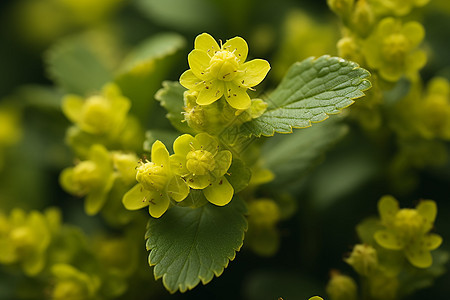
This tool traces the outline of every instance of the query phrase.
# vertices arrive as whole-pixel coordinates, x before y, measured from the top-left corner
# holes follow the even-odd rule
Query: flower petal
[[[167,210],[170,204],[170,200],[168,195],[166,194],[168,193],[159,193],[161,194],[152,195],[155,196],[148,200],[149,210],[150,215],[155,218],[158,218],[162,216]]]
[[[378,203],[378,209],[381,219],[382,223],[387,226],[392,223],[394,219],[396,214],[399,210],[399,205],[396,199],[390,195],[386,195],[381,198]]]
[[[105,191],[102,189],[95,189],[91,191],[90,191],[85,199],[84,204],[84,209],[87,215],[91,216],[95,215],[101,210],[105,203],[107,199],[107,195],[109,191]]]
[[[189,192],[189,187],[185,181],[179,176],[173,176],[171,180],[169,182],[167,188],[167,194],[173,199],[178,202],[182,201],[183,200],[188,196]]]
[[[261,83],[266,76],[270,69],[270,64],[266,60],[260,59],[255,59],[245,63],[239,68],[239,72],[237,77],[233,80],[236,85],[241,86],[248,88],[253,87]]]
[[[409,40],[411,44],[409,45],[410,49],[414,48],[420,44],[424,38],[425,36],[425,31],[423,27],[420,23],[412,21],[407,23],[406,23],[401,30],[401,34],[402,34]]]
[[[204,189],[203,192],[208,201],[213,204],[220,206],[223,206],[229,203],[232,199],[234,191],[233,187],[231,185],[225,177],[222,177],[211,185]]]
[[[380,230],[376,232],[375,231],[374,238],[378,244],[384,248],[392,250],[399,250],[403,249],[404,245],[403,241],[398,238],[393,232],[386,230]]]
[[[205,150],[209,152],[214,156],[217,153],[218,149],[218,144],[217,140],[208,134],[206,133],[200,133],[196,135],[195,138],[198,142],[200,145],[201,149]]]
[[[226,83],[226,87],[225,98],[226,100],[230,105],[231,106],[236,109],[243,110],[248,109],[251,105],[251,100],[246,91],[247,89],[242,87],[238,87],[236,84],[232,83]]]
[[[183,134],[176,139],[173,144],[173,148],[176,155],[180,155],[186,157],[186,156],[192,149],[193,146],[195,150],[196,149],[201,147],[200,146],[197,140],[192,136],[188,134]]]
[[[431,266],[432,264],[432,257],[430,251],[418,245],[414,245],[409,247],[405,249],[405,254],[409,262],[414,266],[420,268],[427,268]]]
[[[7,264],[14,263],[17,259],[17,253],[14,245],[10,241],[9,239],[0,239],[0,263]]]
[[[82,112],[84,101],[84,99],[78,96],[74,95],[68,95],[63,99],[62,104],[62,110],[63,112],[69,120],[75,123],[78,123],[81,119]]]
[[[419,215],[421,215],[425,222],[424,226],[423,227],[423,232],[425,233],[432,229],[437,213],[437,207],[435,202],[431,200],[422,200],[416,207],[416,209]]]
[[[222,48],[229,51],[234,53],[238,59],[241,64],[244,63],[247,57],[248,51],[248,46],[246,42],[243,38],[239,37],[234,37],[226,42],[223,46]]]
[[[45,264],[45,259],[46,257],[44,253],[40,253],[32,252],[26,256],[22,262],[22,266],[25,274],[29,276],[33,276],[36,275],[44,268]]]
[[[209,174],[205,175],[189,175],[186,179],[187,184],[192,188],[195,189],[203,189],[209,186],[211,182],[211,178]]]
[[[193,90],[199,90],[203,87],[202,82],[204,81],[195,76],[192,70],[187,70],[181,75],[179,81],[182,86],[188,89]]]
[[[165,146],[161,141],[158,140],[153,143],[151,151],[151,158],[152,162],[158,165],[169,165],[169,155],[168,151]]]
[[[206,52],[199,50],[194,49],[189,53],[188,58],[188,62],[191,69],[195,76],[203,80],[207,78],[206,70],[209,66],[210,60],[211,59]]]
[[[443,240],[442,237],[437,234],[429,234],[424,237],[422,241],[423,243],[423,247],[427,249],[428,250],[434,250],[438,248],[442,243]]]
[[[217,178],[219,178],[223,176],[228,170],[231,165],[232,160],[232,156],[231,152],[227,150],[223,150],[218,153],[217,154],[214,158],[216,163],[215,168],[212,173]]]
[[[126,193],[125,194],[122,199],[122,202],[126,209],[131,210],[137,210],[142,208],[148,205],[149,204],[147,200],[150,199],[152,192],[147,190],[143,188],[141,184],[137,184]]]
[[[224,93],[224,83],[218,80],[212,80],[204,83],[204,87],[199,93],[196,102],[200,105],[208,105],[214,102],[220,98]]]
[[[95,144],[90,148],[89,153],[89,159],[96,163],[99,167],[103,173],[108,173],[112,172],[112,159],[109,152],[108,151],[103,145],[99,144]]]
[[[170,156],[170,160],[171,170],[176,174],[180,176],[185,176],[189,174],[189,172],[186,167],[186,155],[175,154]]]
[[[379,24],[377,26],[376,33],[378,37],[387,37],[391,35],[391,34],[398,33],[400,25],[400,22],[391,17],[387,18],[385,18],[381,20]]]
[[[194,44],[194,48],[206,52],[209,56],[213,56],[215,52],[220,50],[219,46],[213,37],[207,33],[202,33],[196,37]]]

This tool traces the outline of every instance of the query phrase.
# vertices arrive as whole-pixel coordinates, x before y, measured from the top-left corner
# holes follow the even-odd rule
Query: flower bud
[[[330,9],[343,19],[348,18],[353,8],[355,0],[327,0],[327,3]]]
[[[376,249],[369,245],[365,244],[359,244],[354,247],[352,252],[349,258],[345,259],[346,262],[354,268],[357,273],[364,276],[368,276],[376,270],[378,266],[378,259]]]
[[[355,8],[353,12],[352,20],[353,24],[352,29],[356,31],[360,35],[365,38],[371,31],[374,24],[374,19],[375,21],[374,14],[372,8],[369,3],[365,0],[360,0],[355,4]]]
[[[332,271],[331,278],[326,287],[326,291],[329,296],[329,300],[357,300],[357,286],[355,282],[351,277],[341,274],[337,271]]]
[[[276,224],[280,218],[280,210],[277,204],[271,199],[260,199],[249,203],[249,221],[253,224],[257,226],[264,227],[270,227]]]

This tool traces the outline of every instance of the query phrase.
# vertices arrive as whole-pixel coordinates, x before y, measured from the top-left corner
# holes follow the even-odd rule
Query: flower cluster
[[[247,89],[251,89],[262,81],[270,69],[270,65],[266,60],[256,59],[246,62],[248,51],[248,46],[245,40],[240,37],[236,37],[229,40],[224,44],[219,46],[211,35],[204,33],[196,37],[194,45],[195,49],[190,52],[188,59],[190,70],[185,71],[180,78],[181,85],[188,89],[198,93],[196,101],[198,105],[209,105],[224,96],[229,105],[234,108],[240,110],[244,110],[250,107],[251,103],[251,99],[247,93]]]
[[[46,260],[46,252],[51,240],[51,233],[48,222],[45,215],[37,211],[33,211],[28,214],[20,209],[14,209],[8,217],[0,213],[0,263],[5,264],[20,264],[25,273],[30,276],[34,276],[44,268]]]
[[[176,139],[173,144],[174,154],[170,156],[163,142],[157,141],[152,145],[151,154],[151,161],[141,161],[137,168],[136,179],[138,183],[123,196],[123,205],[130,210],[134,210],[149,206],[149,214],[158,219],[168,209],[171,201],[180,202],[186,199],[191,189],[202,190],[205,197],[209,202],[219,206],[227,205],[233,197],[234,189],[224,176],[231,165],[233,155],[227,150],[219,150],[218,141],[213,137],[205,133],[200,133],[194,137],[188,134],[184,134]]]
[[[392,250],[401,250],[404,254],[410,263],[416,267],[423,268],[431,267],[432,261],[432,257],[430,251],[439,247],[442,242],[442,237],[433,233],[429,233],[433,226],[437,213],[437,208],[435,202],[431,200],[422,200],[415,209],[400,209],[397,201],[391,196],[385,196],[379,201],[378,208],[382,223],[385,228],[376,232],[374,236],[377,243],[384,248]]]
[[[401,21],[392,18],[385,18],[379,23],[374,31],[366,41],[363,48],[366,56],[367,64],[372,68],[378,70],[382,78],[388,81],[397,81],[402,75],[413,75],[426,64],[426,55],[424,51],[416,49],[422,41],[424,37],[424,31],[423,27],[420,23],[412,21],[402,25]]]

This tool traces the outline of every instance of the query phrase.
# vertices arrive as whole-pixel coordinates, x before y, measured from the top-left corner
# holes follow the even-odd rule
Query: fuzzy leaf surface
[[[364,96],[363,92],[371,87],[371,82],[367,79],[370,75],[368,71],[360,67],[355,63],[336,57],[322,56],[316,59],[311,57],[301,62],[294,63],[288,71],[280,84],[265,101],[269,104],[267,110],[262,116],[243,125],[243,130],[247,135],[262,136],[273,136],[275,132],[280,133],[291,133],[293,128],[305,128],[311,126],[311,123],[316,123],[327,119],[329,114],[337,114],[342,109],[354,103],[354,99]]]
[[[68,93],[72,93],[82,95],[87,95],[93,92],[100,90],[103,85],[109,82],[113,79],[113,71],[115,62],[110,58],[102,54],[102,50],[93,39],[96,37],[85,35],[80,35],[62,40],[50,48],[46,54],[47,72],[54,81]]]
[[[150,219],[146,235],[147,241],[146,246],[149,251],[149,264],[154,267],[154,274],[157,279],[162,278],[163,284],[169,292],[173,293],[177,291],[184,292],[193,288],[201,282],[205,284],[211,281],[214,276],[220,276],[230,261],[234,259],[237,251],[239,251],[243,243],[244,234],[247,229],[247,222],[245,217],[246,211],[245,203],[236,196],[229,204],[223,207],[219,207],[209,203],[197,209],[177,206],[170,209],[159,219]]]

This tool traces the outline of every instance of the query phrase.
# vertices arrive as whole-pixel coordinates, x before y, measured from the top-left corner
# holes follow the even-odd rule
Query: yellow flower
[[[151,155],[151,161],[140,162],[140,166],[137,169],[136,179],[139,183],[129,190],[123,197],[122,201],[125,207],[130,210],[136,210],[149,205],[149,212],[152,217],[158,218],[166,212],[170,204],[170,198],[178,202],[183,200],[189,195],[189,188],[185,181],[171,170],[169,159],[169,154],[164,144],[157,140],[152,146]]]
[[[217,141],[211,136],[205,133],[200,133],[194,137],[188,134],[184,134],[176,139],[173,146],[175,154],[170,157],[171,159],[172,168],[178,175],[183,176],[190,187],[194,189],[201,189],[207,200],[212,203],[219,206],[224,206],[230,202],[234,193],[234,189],[224,176],[231,165],[232,159],[232,155],[230,151],[226,150],[219,151],[219,146]]]
[[[432,257],[430,251],[439,247],[442,242],[442,237],[433,233],[429,233],[433,226],[437,213],[436,203],[431,200],[422,200],[415,209],[400,209],[397,200],[391,196],[385,196],[379,200],[378,208],[382,223],[387,229],[377,231],[374,236],[377,243],[384,248],[392,250],[402,250],[410,263],[416,267],[425,268],[432,266]]]
[[[76,95],[67,95],[63,100],[62,109],[67,118],[74,123],[85,132],[96,135],[116,133],[118,130],[122,129],[125,125],[127,114],[130,108],[131,104],[130,100],[122,95],[119,87],[114,84],[108,84],[103,87],[101,95],[95,95],[91,96],[86,99]]]
[[[106,202],[109,193],[114,183],[115,178],[113,170],[113,166],[111,156],[107,149],[102,144],[95,144],[89,149],[88,159],[80,162],[73,167],[66,168],[61,172],[60,179],[61,186],[69,193],[81,197],[86,195],[85,204],[85,210],[88,215],[95,215],[100,211]]]
[[[213,37],[204,32],[195,38],[195,49],[191,51],[187,58],[191,69],[186,71],[181,75],[180,80],[181,85],[190,90],[198,91],[198,97],[196,101],[198,105],[209,105],[224,96],[227,102],[235,109],[244,110],[250,107],[251,101],[246,91],[257,85],[263,80],[270,69],[270,65],[266,60],[256,59],[246,62],[248,51],[248,47],[246,41],[240,37],[234,37],[219,47]]]
[[[426,55],[424,51],[417,48],[424,38],[425,32],[421,24],[413,21],[403,24],[399,20],[392,18],[385,18],[378,24],[376,28],[365,42],[363,49],[369,67],[377,70],[383,79],[393,82],[399,80],[403,75],[412,76],[416,74],[426,63]]]

